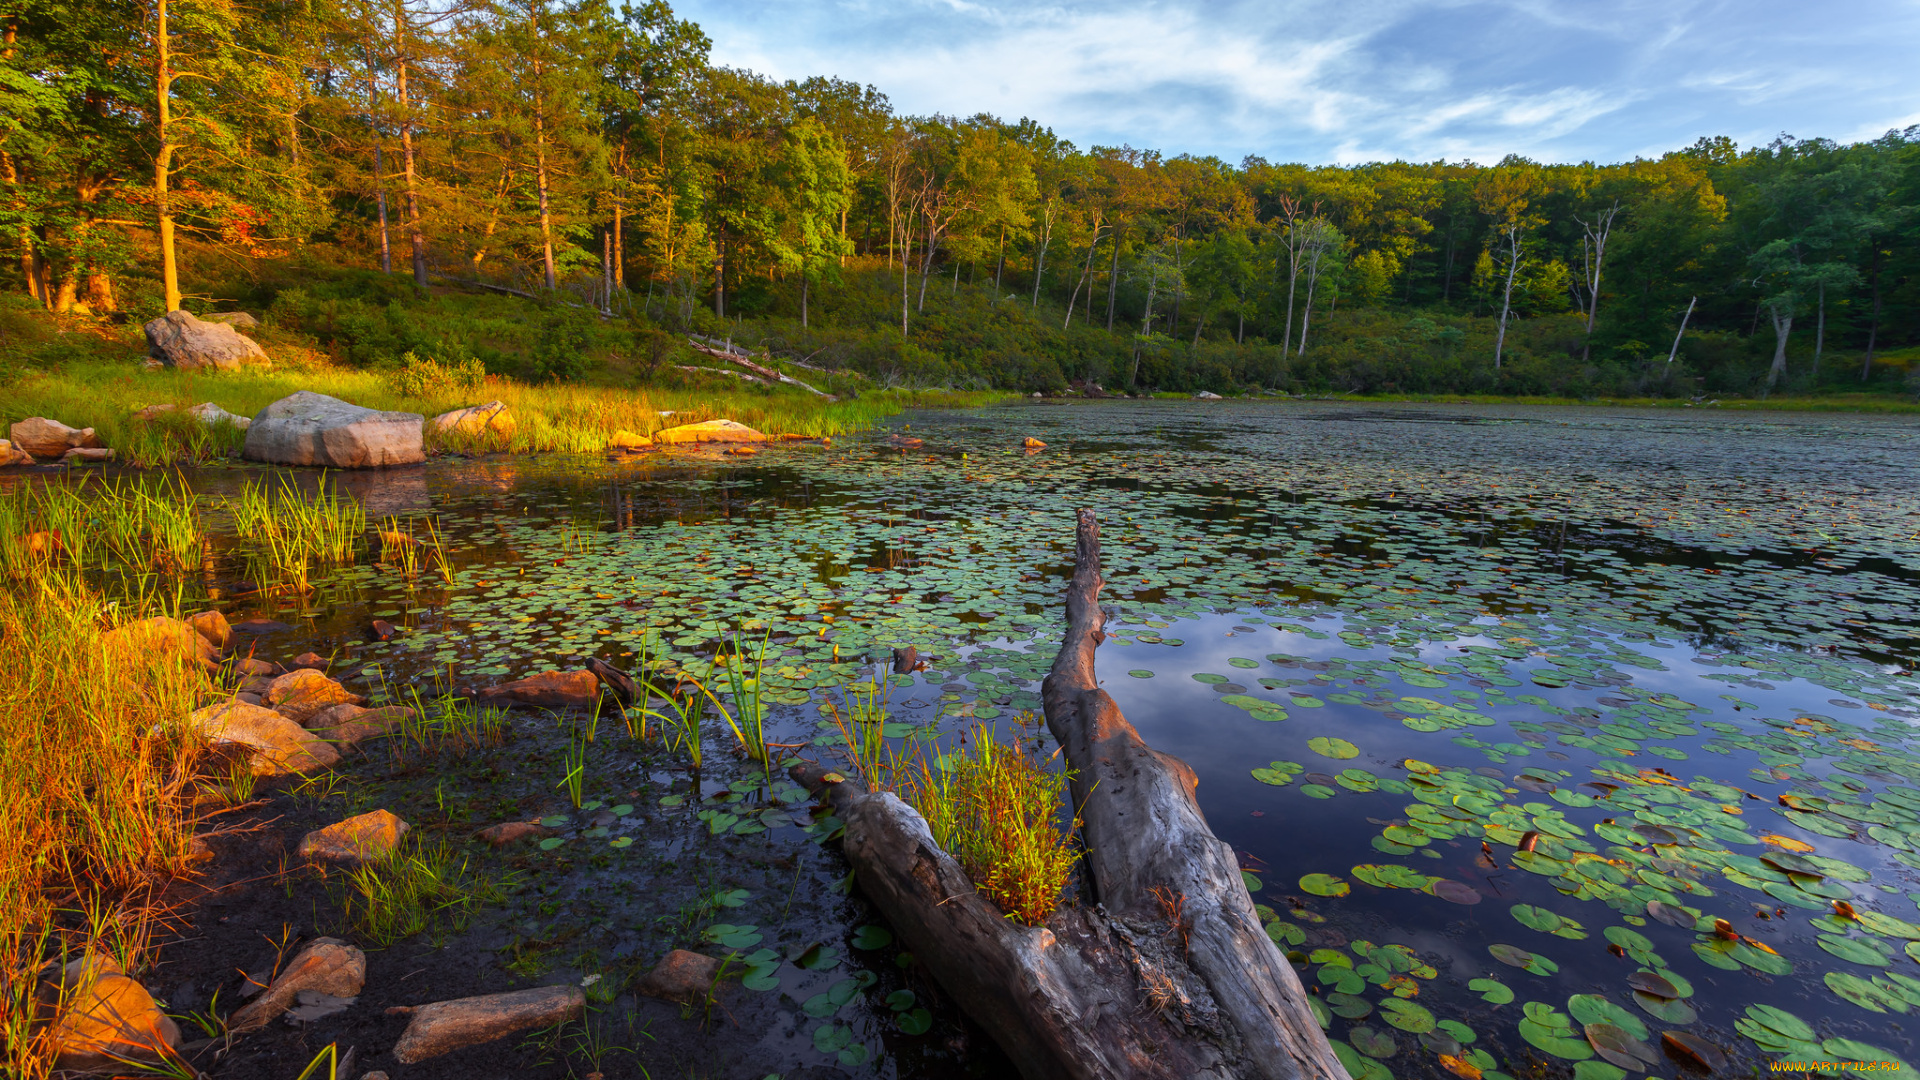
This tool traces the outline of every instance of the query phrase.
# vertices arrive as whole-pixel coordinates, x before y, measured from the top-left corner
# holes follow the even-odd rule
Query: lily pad
[[[1347,760],[1357,757],[1359,752],[1355,744],[1343,739],[1320,736],[1309,739],[1308,748],[1317,754],[1335,760]]]
[[[1299,881],[1300,888],[1311,895],[1327,897],[1342,897],[1350,894],[1351,888],[1347,882],[1338,877],[1322,873],[1304,875]]]

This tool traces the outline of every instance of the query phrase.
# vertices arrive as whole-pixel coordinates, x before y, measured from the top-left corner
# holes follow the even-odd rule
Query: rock
[[[179,1026],[160,1009],[146,988],[128,975],[109,957],[92,952],[65,965],[48,997],[65,1004],[46,1032],[47,1044],[57,1057],[56,1068],[83,1072],[121,1069],[123,1059],[148,1061],[163,1060],[180,1042]]]
[[[1046,448],[1048,444],[1034,437],[1026,437],[1023,442],[1023,446],[1028,449],[1042,449]]]
[[[587,660],[587,668],[604,685],[613,692],[617,700],[623,705],[631,706],[642,698],[640,687],[630,676],[597,657],[592,657]]]
[[[330,746],[290,719],[270,709],[238,701],[219,703],[196,711],[188,717],[189,726],[211,742],[238,744],[252,749],[251,771],[256,775],[303,774],[331,766],[339,761],[339,754]]]
[[[684,1004],[702,1000],[713,987],[720,965],[718,960],[699,953],[675,949],[662,958],[650,972],[639,980],[635,988],[640,994]]]
[[[303,839],[298,850],[303,858],[354,864],[361,864],[383,860],[391,856],[411,828],[408,824],[387,810],[381,809],[357,816],[309,833]]]
[[[183,310],[176,310],[145,324],[144,329],[150,356],[171,367],[189,370],[206,368],[235,369],[248,362],[268,362],[267,355],[256,342],[240,334],[230,325],[201,319]]]
[[[42,417],[30,417],[12,424],[9,431],[9,440],[12,446],[36,458],[60,459],[72,448],[100,448],[104,445],[96,435],[93,428],[76,429],[57,421]]]
[[[32,465],[36,463],[32,455],[26,451],[15,446],[11,440],[0,440],[0,467]]]
[[[195,627],[184,621],[164,616],[156,616],[123,625],[102,635],[101,646],[130,658],[158,653],[172,654],[184,661],[206,667],[215,666],[218,651]]]
[[[765,442],[768,438],[765,434],[731,420],[721,419],[667,428],[654,432],[653,443],[664,445],[703,442],[729,442],[734,443]]]
[[[243,311],[211,313],[201,317],[202,322],[223,324],[240,329],[254,329],[261,325],[260,321],[252,315]]]
[[[474,436],[489,434],[511,436],[516,429],[516,422],[508,406],[500,401],[496,400],[482,404],[441,414],[433,418],[431,422],[437,432]]]
[[[887,444],[894,447],[903,449],[920,447],[924,445],[924,441],[920,438],[898,434],[890,434],[886,440]]]
[[[477,696],[483,701],[512,703],[551,708],[590,708],[599,697],[599,680],[590,670],[568,672],[550,671],[480,690]]]
[[[375,639],[381,641],[387,641],[394,637],[396,629],[391,623],[380,619],[375,619],[371,621],[370,630]]]
[[[547,1027],[582,1015],[586,995],[578,986],[553,986],[435,1003],[413,1008],[411,1022],[392,1051],[397,1061],[411,1065],[456,1050],[533,1028]]]
[[[208,401],[184,410],[187,414],[195,417],[205,426],[211,427],[223,421],[243,431],[251,425],[251,419],[233,414]],[[150,420],[178,410],[178,406],[168,403],[150,405],[136,411],[136,418],[143,420]]]
[[[895,674],[909,674],[917,670],[920,666],[920,657],[916,646],[909,645],[904,647],[897,647],[892,650],[892,669]]]
[[[1202,390],[1196,392],[1192,395],[1194,399],[1205,400],[1222,400],[1221,395],[1206,390]]]
[[[414,710],[404,706],[386,706],[374,710],[350,704],[340,704],[325,709],[311,717],[306,725],[315,735],[341,751],[355,750],[361,742],[390,733],[393,728],[414,716]]]
[[[546,838],[556,834],[556,830],[543,826],[536,822],[508,822],[489,827],[476,832],[476,837],[495,847],[503,847],[522,840]]]
[[[318,671],[307,667],[301,667],[274,678],[261,693],[267,704],[288,718],[302,724],[321,710],[337,704],[363,704],[364,699]]]
[[[246,691],[239,691],[234,696],[235,699],[244,703],[251,705],[264,707],[264,702],[258,694]]]
[[[744,456],[751,456],[760,453],[755,448],[744,446],[734,446],[726,452],[733,455]]]
[[[242,455],[249,460],[286,465],[319,466],[338,468],[372,468],[423,462],[422,416],[412,413],[375,411],[309,391],[299,391],[266,407],[254,419],[248,431]]]
[[[67,450],[59,459],[63,463],[103,463],[113,460],[116,452],[109,448],[87,448],[78,447]]]
[[[304,946],[275,978],[270,986],[251,1002],[235,1012],[228,1019],[228,1033],[239,1034],[256,1030],[288,1010],[304,990],[347,999],[355,998],[365,985],[366,959],[362,950],[336,938],[318,938]]]
[[[329,661],[311,650],[295,657],[291,665],[291,669],[309,669],[324,672],[329,665]]]
[[[233,631],[222,613],[216,610],[208,610],[189,616],[185,621],[212,645],[218,649],[224,649],[231,641]]]
[[[239,658],[234,663],[234,671],[240,675],[252,677],[266,677],[270,678],[284,673],[284,669],[280,665],[250,657]]]
[[[615,449],[634,450],[650,448],[654,443],[648,437],[622,429],[616,431],[609,440],[609,447]]]

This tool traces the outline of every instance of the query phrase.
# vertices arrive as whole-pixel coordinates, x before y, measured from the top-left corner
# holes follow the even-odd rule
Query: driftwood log
[[[976,891],[962,867],[936,844],[923,817],[897,797],[807,763],[792,770],[796,779],[823,794],[845,824],[844,850],[860,885],[933,979],[996,1040],[1028,1080],[1173,1080],[1345,1080],[1346,1076],[1310,1010],[1296,974],[1261,928],[1230,848],[1212,835],[1193,797],[1195,778],[1185,764],[1149,749],[1094,679],[1092,657],[1101,633],[1098,529],[1089,510],[1079,514],[1077,570],[1068,594],[1069,630],[1043,690],[1048,722],[1076,772],[1073,797],[1082,810],[1088,854],[1084,869],[1096,902],[1064,905],[1042,928],[1017,924]]]

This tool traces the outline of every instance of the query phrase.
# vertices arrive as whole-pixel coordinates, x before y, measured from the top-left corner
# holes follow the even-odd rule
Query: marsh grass
[[[507,725],[505,711],[495,706],[482,706],[467,698],[444,692],[431,697],[423,696],[417,687],[409,687],[405,695],[411,712],[401,720],[389,745],[391,752],[400,757],[448,752],[463,755],[471,751],[504,745]]]
[[[1057,908],[1078,857],[1073,840],[1079,820],[1063,824],[1061,812],[1070,776],[1047,768],[1015,738],[1002,740],[994,729],[981,729],[967,748],[953,750],[930,765],[923,754],[916,754],[901,773],[895,791],[925,817],[936,842],[958,860],[980,892],[997,904],[1009,919],[1040,926]]]
[[[689,680],[716,708],[746,755],[766,768],[771,768],[764,727],[766,708],[762,695],[761,673],[764,666],[770,631],[762,639],[750,659],[736,634],[730,642],[732,651],[716,652],[714,666],[722,671],[718,679],[733,705],[731,711],[705,683],[688,675]]]
[[[256,562],[266,574],[303,592],[309,588],[311,568],[352,564],[367,523],[364,509],[358,502],[329,486],[324,470],[314,491],[308,492],[283,474],[270,483],[267,479],[246,482],[237,497],[226,502],[242,541],[251,548]]]
[[[115,569],[135,574],[188,571],[200,566],[209,553],[199,505],[193,492],[177,473],[154,477],[82,478],[76,482],[24,483],[0,494],[0,571],[12,576],[35,576],[54,564],[89,570]]]
[[[873,787],[887,787],[887,779],[901,762],[887,752],[885,726],[890,715],[890,684],[886,682],[882,671],[877,668],[872,678],[850,682],[843,687],[839,702],[828,700],[823,707],[838,727],[855,771]]]
[[[441,929],[456,931],[463,929],[473,910],[486,903],[495,903],[505,898],[504,883],[484,877],[471,868],[468,861],[443,842],[407,841],[389,858],[356,867],[346,873],[341,884],[341,900],[348,928],[383,947],[420,933]]]
[[[196,463],[240,450],[245,434],[227,423],[208,427],[183,409],[210,400],[232,414],[252,417],[271,403],[298,390],[310,390],[378,410],[412,412],[428,417],[491,400],[503,400],[516,420],[513,434],[441,432],[429,425],[425,437],[428,448],[468,452],[604,452],[619,431],[645,435],[669,426],[727,417],[769,433],[815,437],[851,434],[912,406],[973,406],[1005,399],[1007,394],[891,391],[863,391],[858,399],[830,402],[793,388],[640,389],[572,384],[531,385],[494,377],[472,390],[451,386],[420,387],[421,393],[405,393],[382,372],[328,364],[303,364],[215,373],[142,369],[128,360],[74,359],[54,371],[31,370],[1,385],[0,425],[39,414],[78,427],[91,427],[126,463],[141,467]],[[179,407],[146,420],[135,414],[154,403]]]

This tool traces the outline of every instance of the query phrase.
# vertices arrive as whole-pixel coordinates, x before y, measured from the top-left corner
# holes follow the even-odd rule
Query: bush
[[[407,397],[432,398],[458,396],[463,392],[477,390],[484,385],[487,372],[481,361],[469,355],[462,356],[457,349],[444,361],[422,357],[412,351],[405,352],[387,379],[394,392]]]

